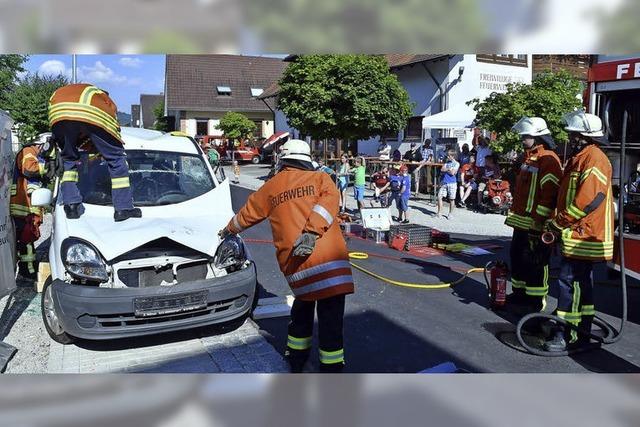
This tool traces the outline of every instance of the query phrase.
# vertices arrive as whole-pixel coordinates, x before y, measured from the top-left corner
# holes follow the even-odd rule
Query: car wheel
[[[252,156],[251,163],[254,164],[258,164],[260,161],[260,157],[258,156],[254,156],[253,158]]]
[[[42,294],[41,308],[43,321],[46,330],[50,337],[55,341],[62,344],[70,344],[74,342],[75,338],[67,334],[62,327],[55,309],[53,299],[51,286],[52,282],[52,278],[50,277],[46,280]]]

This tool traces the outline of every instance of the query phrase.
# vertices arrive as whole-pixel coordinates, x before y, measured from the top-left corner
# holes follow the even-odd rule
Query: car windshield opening
[[[159,206],[180,203],[201,196],[214,188],[214,181],[204,161],[199,155],[191,154],[159,151],[129,150],[127,154],[127,162],[129,166],[130,180],[135,206]],[[83,153],[80,160],[78,183],[78,187],[83,198],[84,203],[98,205],[112,205],[111,180],[106,161],[99,155]]]

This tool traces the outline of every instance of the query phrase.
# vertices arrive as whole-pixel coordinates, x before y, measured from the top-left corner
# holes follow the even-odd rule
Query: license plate
[[[138,298],[134,299],[135,317],[148,317],[159,316],[178,313],[197,310],[207,307],[207,291],[201,291],[192,293],[165,295],[167,296],[148,297]]]

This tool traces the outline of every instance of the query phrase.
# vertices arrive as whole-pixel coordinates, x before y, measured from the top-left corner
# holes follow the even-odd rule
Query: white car
[[[55,199],[49,190],[39,189],[32,194],[32,204],[40,206],[53,205],[53,230],[49,252],[51,278],[45,285],[42,298],[42,314],[47,331],[56,342],[71,343],[75,337],[97,340],[144,335],[216,324],[248,316],[254,308],[257,294],[256,269],[240,237],[231,237],[221,241],[217,234],[233,216],[229,184],[222,170],[213,171],[200,147],[191,138],[142,129],[124,128],[122,134],[126,149],[135,206],[142,209],[142,217],[114,223],[110,178],[106,162],[99,155],[83,153],[80,162],[78,187],[83,197],[85,212],[79,219],[67,219],[59,198]],[[54,193],[59,193],[59,180]]]

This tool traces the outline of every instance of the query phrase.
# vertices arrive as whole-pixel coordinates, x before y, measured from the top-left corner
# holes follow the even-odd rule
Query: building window
[[[527,55],[525,54],[477,54],[476,57],[478,62],[495,63],[495,64],[508,65],[527,67],[528,66]]]
[[[251,96],[253,97],[257,97],[261,95],[264,91],[262,88],[251,87]]]
[[[217,92],[219,96],[231,96],[232,92],[231,93],[231,88],[228,86],[217,86]]]
[[[408,119],[407,127],[405,131],[405,139],[416,139],[414,138],[420,139],[422,136],[422,123],[424,116],[415,116]]]
[[[197,119],[196,122],[196,135],[200,136],[203,135],[207,135],[208,133],[208,120],[204,119]]]

